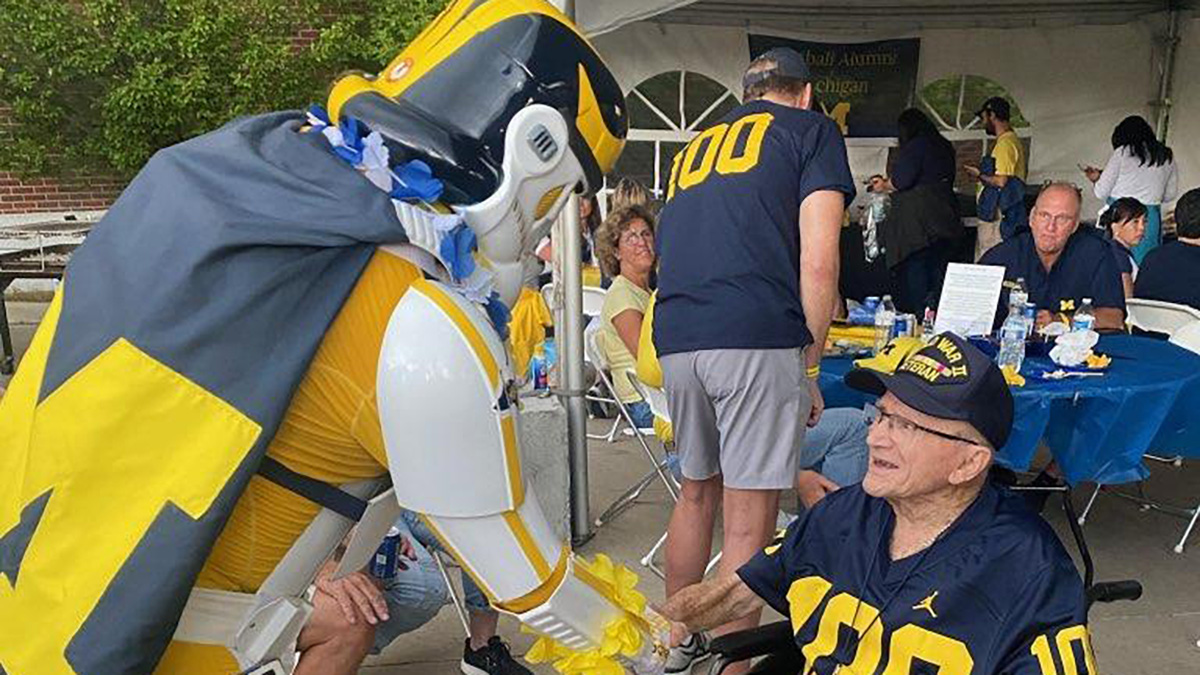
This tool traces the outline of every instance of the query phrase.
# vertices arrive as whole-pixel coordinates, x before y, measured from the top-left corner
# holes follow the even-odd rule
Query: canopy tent
[[[605,0],[581,4],[577,9],[577,19],[584,31],[593,36],[612,31],[632,22],[654,18],[673,23],[730,26],[771,26],[788,31],[825,30],[857,31],[879,27],[888,30],[919,30],[929,28],[1005,28],[1128,23],[1145,15],[1164,11],[1170,6],[1185,9],[1195,4],[1193,0],[1170,2],[1162,0],[964,0],[786,0]]]
[[[652,129],[631,129],[626,156],[648,158],[657,188],[673,152],[740,94],[740,77],[749,59],[749,34],[762,34],[824,42],[852,42],[909,37],[921,38],[916,90],[949,78],[975,76],[997,83],[1014,99],[1029,126],[1020,131],[1030,141],[1030,182],[1052,179],[1084,182],[1076,163],[1103,165],[1111,152],[1111,129],[1126,115],[1139,113],[1155,124],[1161,111],[1169,111],[1171,144],[1180,170],[1180,191],[1200,185],[1200,107],[1200,20],[1192,12],[1200,0],[599,0],[590,2],[556,0],[595,42],[632,103],[640,84],[679,70],[678,115],[654,112],[668,124]],[[577,543],[589,537],[587,470],[581,399],[570,391],[572,529]],[[578,257],[573,249],[565,252],[559,268],[566,283],[564,315],[573,316],[580,311]],[[729,91],[699,111],[689,111],[685,95],[688,72]],[[564,361],[568,391],[583,380],[579,325],[566,326]],[[886,142],[849,143],[852,165],[877,166],[886,159]],[[964,118],[961,97],[950,137],[983,136]],[[575,241],[579,222],[572,202],[563,233],[567,242]],[[1086,190],[1085,212],[1094,213],[1098,203]],[[638,142],[654,144],[650,155],[633,148]]]
[[[1052,0],[1042,2],[991,0],[838,0],[741,0],[689,2],[678,0],[609,0],[579,4],[577,15],[627,92],[660,73],[683,70],[710,78],[735,94],[740,94],[740,76],[749,58],[748,34],[764,34],[822,42],[848,42],[907,37],[921,39],[917,88],[960,75],[982,76],[1004,87],[1031,125],[1021,133],[1030,139],[1030,181],[1061,179],[1084,182],[1076,163],[1103,165],[1112,149],[1108,141],[1113,127],[1126,115],[1139,113],[1155,124],[1163,70],[1168,60],[1169,7],[1181,10],[1174,94],[1165,98],[1172,103],[1169,142],[1174,148],[1181,171],[1181,187],[1200,185],[1200,146],[1189,142],[1200,130],[1200,20],[1189,11],[1197,2]],[[851,144],[852,160],[870,153],[862,144]],[[1090,197],[1084,211],[1094,214],[1100,203]],[[634,132],[630,139],[647,138]]]

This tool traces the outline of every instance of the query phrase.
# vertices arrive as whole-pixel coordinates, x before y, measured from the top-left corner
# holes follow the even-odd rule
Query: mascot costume
[[[0,674],[287,672],[294,666],[295,639],[313,607],[305,594],[316,573],[356,522],[338,574],[362,568],[402,506],[419,513],[496,606],[546,638],[535,645],[536,656],[570,672],[661,671],[663,623],[633,588],[636,577],[602,557],[582,561],[555,535],[521,474],[520,422],[503,334],[531,252],[573,191],[595,191],[622,149],[627,126],[622,91],[597,54],[565,16],[541,0],[456,0],[376,77],[349,74],[334,84],[326,109],[248,117],[154,155],[77,252],[0,408]]]

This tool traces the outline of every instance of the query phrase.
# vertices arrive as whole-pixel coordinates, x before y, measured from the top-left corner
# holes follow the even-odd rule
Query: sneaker
[[[688,672],[694,664],[708,658],[711,654],[709,650],[709,640],[706,634],[700,633],[689,635],[686,641],[677,646],[670,649],[665,666],[665,673],[681,673]]]
[[[460,671],[467,675],[487,675],[491,674],[514,675],[533,675],[532,671],[523,666],[512,657],[509,647],[499,636],[493,636],[486,645],[478,650],[471,650],[469,638],[465,641],[463,658],[460,663]]]

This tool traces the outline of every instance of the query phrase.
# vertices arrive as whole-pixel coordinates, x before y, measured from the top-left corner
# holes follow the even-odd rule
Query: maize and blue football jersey
[[[804,673],[853,675],[1097,675],[1087,628],[1084,588],[1072,561],[1050,526],[1009,491],[988,484],[967,511],[928,550],[891,562],[888,550],[894,515],[885,500],[868,496],[858,484],[833,493],[791,524],[784,535],[737,571],[742,581],[773,607],[789,618],[806,664]]]

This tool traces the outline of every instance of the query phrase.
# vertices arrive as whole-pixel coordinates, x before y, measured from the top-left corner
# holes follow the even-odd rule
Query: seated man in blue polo
[[[731,620],[769,604],[789,618],[798,649],[774,655],[757,664],[753,672],[831,674],[837,671],[859,673],[966,675],[1092,675],[1097,672],[1087,629],[1085,591],[1071,559],[1048,524],[1026,507],[1024,501],[988,479],[988,468],[1011,431],[1014,403],[1000,370],[982,352],[954,334],[942,333],[928,345],[904,359],[892,374],[858,368],[846,375],[847,385],[881,396],[871,414],[869,470],[862,484],[836,491],[791,524],[780,538],[732,575],[711,579],[680,591],[662,607],[664,615],[695,632]]]
[[[1060,313],[1071,314],[1082,305],[1085,298],[1090,298],[1095,309],[1095,330],[1122,330],[1124,326],[1125,302],[1120,272],[1112,256],[1109,244],[1096,228],[1079,228],[1080,194],[1074,186],[1053,182],[1041,191],[1030,217],[1030,231],[1023,232],[997,245],[985,253],[978,263],[1006,267],[1005,280],[996,321],[998,327],[1005,318],[1009,291],[1019,279],[1024,279],[1030,300],[1037,306],[1037,326],[1042,326]]]

